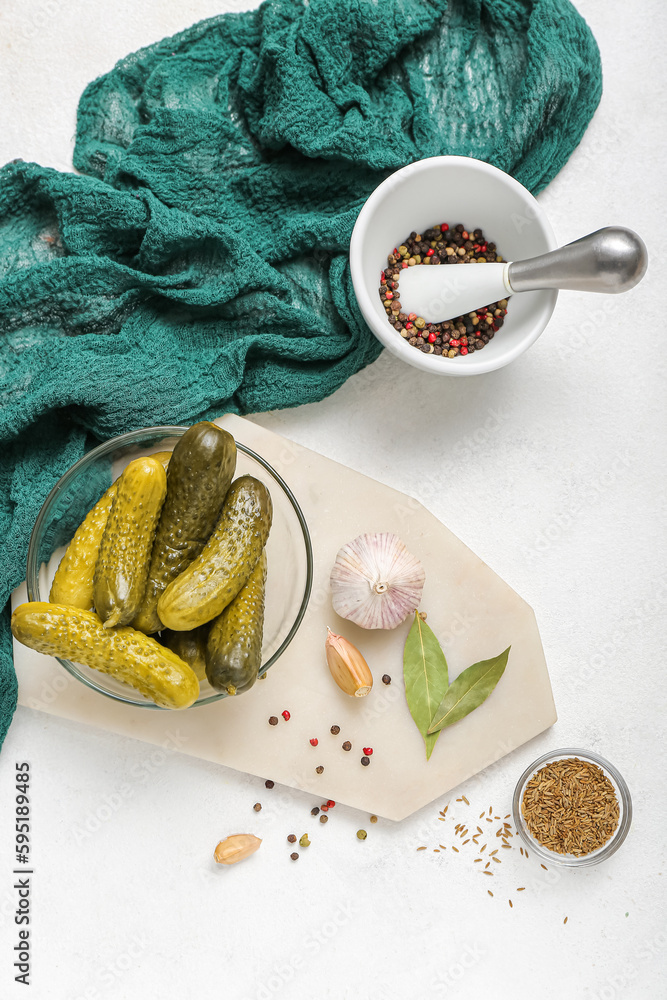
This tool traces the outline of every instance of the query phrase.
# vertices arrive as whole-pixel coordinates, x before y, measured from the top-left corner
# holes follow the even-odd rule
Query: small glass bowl
[[[28,548],[26,580],[28,601],[47,600],[53,576],[68,543],[83,518],[130,461],[140,456],[172,449],[188,427],[174,426],[157,426],[130,432],[111,439],[90,451],[64,474],[48,495],[35,522]],[[268,487],[273,503],[273,521],[267,544],[267,584],[261,676],[278,660],[296,634],[305,613],[312,586],[313,563],[311,541],[305,518],[294,495],[279,474],[257,453],[237,441],[237,463],[235,476],[251,474]],[[136,707],[164,710],[129,686],[102,672],[57,656],[62,666],[82,683],[108,697]],[[225,692],[216,691],[204,680],[200,685],[200,696],[192,707],[209,704],[228,696]]]
[[[632,821],[632,806],[630,792],[624,779],[612,764],[594,752],[577,749],[560,749],[541,756],[524,771],[517,784],[513,795],[512,808],[514,824],[526,846],[543,860],[566,867],[583,867],[597,864],[605,860],[617,851],[627,836]],[[609,840],[598,849],[585,855],[560,854],[548,849],[538,842],[529,831],[521,811],[521,804],[526,785],[533,775],[545,765],[561,759],[575,758],[595,764],[602,770],[613,786],[619,806],[619,820],[615,831]]]

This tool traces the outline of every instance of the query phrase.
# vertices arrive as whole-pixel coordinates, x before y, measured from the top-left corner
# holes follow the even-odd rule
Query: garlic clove
[[[339,550],[330,577],[333,607],[337,614],[366,629],[393,629],[420,605],[425,577],[424,568],[395,534],[386,533],[362,534]]]
[[[246,834],[230,835],[220,842],[215,849],[214,856],[216,862],[225,865],[232,865],[247,858],[258,850],[261,844],[261,839],[253,835]]]
[[[333,678],[338,685],[346,694],[356,697],[363,697],[369,693],[373,684],[373,678],[369,667],[359,650],[350,642],[342,636],[334,633],[329,628],[325,644],[326,660]]]

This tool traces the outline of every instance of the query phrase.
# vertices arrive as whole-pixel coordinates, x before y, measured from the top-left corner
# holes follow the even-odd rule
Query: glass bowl
[[[594,752],[577,749],[561,749],[543,755],[531,764],[522,774],[515,788],[512,805],[514,824],[527,848],[531,849],[539,858],[565,867],[584,867],[600,863],[616,852],[626,838],[632,819],[632,804],[629,790],[624,779],[612,764]],[[521,804],[526,785],[533,775],[545,765],[561,759],[574,757],[595,764],[602,770],[613,786],[619,806],[619,820],[615,831],[609,840],[599,848],[585,855],[560,854],[545,847],[536,840],[529,830],[521,812]]]
[[[114,438],[93,449],[67,471],[49,493],[35,522],[28,548],[26,580],[28,601],[47,600],[55,571],[74,532],[87,513],[130,461],[140,456],[172,449],[188,427],[174,426],[157,426],[134,431]],[[267,544],[267,582],[261,677],[278,660],[296,634],[305,613],[312,585],[312,549],[307,523],[296,499],[283,479],[262,457],[237,441],[237,463],[235,475],[251,474],[267,486],[273,502],[273,521]],[[87,686],[113,699],[138,707],[163,710],[129,686],[102,672],[57,656],[66,670]],[[209,704],[227,696],[225,692],[216,691],[204,679],[199,697],[192,707]]]

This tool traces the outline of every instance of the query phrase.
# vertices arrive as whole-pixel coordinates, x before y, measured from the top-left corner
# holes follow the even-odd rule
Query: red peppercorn
[[[468,338],[464,336],[460,338],[460,343],[463,347],[468,345]]]
[[[322,812],[327,812],[329,807],[328,806],[327,804],[322,804],[321,807],[320,806]]]
[[[466,355],[469,353],[467,347],[463,346],[460,351],[461,355]]]
[[[311,746],[316,747],[318,744],[318,740],[317,738],[313,738],[309,740]]]
[[[415,313],[410,313],[408,316],[408,320],[412,322],[414,322],[417,318],[417,314]]]
[[[430,257],[434,255],[434,250],[431,248],[429,248],[427,252],[426,256]]]
[[[404,261],[401,265],[401,268],[404,269],[408,268],[408,263]]]
[[[449,225],[445,223],[440,226],[440,230],[443,232],[445,232],[449,230]]]
[[[460,345],[460,340],[458,339],[451,339],[448,344],[452,347],[459,347]]]
[[[406,329],[408,329],[408,330],[413,328],[413,323],[412,323],[408,321],[405,325]]]
[[[281,714],[285,721],[289,720],[291,716],[288,710],[284,710]]]
[[[393,292],[391,291],[387,291],[386,294],[386,298],[389,299],[393,299]]]
[[[373,753],[373,749],[369,747],[365,747],[364,749],[363,747],[363,753],[368,756],[371,756]]]
[[[327,806],[327,808],[332,808],[334,807],[336,803],[332,800],[328,800],[326,804]]]
[[[381,280],[384,280],[385,278],[385,270],[381,271]]]
[[[434,333],[430,333],[428,337],[429,344],[430,343],[434,343],[436,340],[436,334]]]
[[[468,240],[469,238],[469,234],[464,230],[461,234],[461,235],[464,240]]]
[[[499,328],[495,322],[492,325],[494,332],[498,332]]]

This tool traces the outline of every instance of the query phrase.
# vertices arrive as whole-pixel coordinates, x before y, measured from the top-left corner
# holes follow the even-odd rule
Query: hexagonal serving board
[[[102,696],[71,677],[56,661],[14,643],[20,704],[225,765],[312,793],[317,804],[326,797],[396,821],[404,818],[551,726],[557,717],[539,633],[532,608],[434,516],[413,499],[237,416],[227,415],[217,422],[262,456],[283,476],[303,509],[311,534],[314,557],[313,593],[302,625],[286,652],[248,694],[182,712],[155,712],[127,706]],[[423,741],[408,711],[402,677],[402,651],[411,620],[389,632],[364,630],[340,619],[332,610],[328,587],[329,573],[339,547],[362,532],[394,531],[423,563],[427,577],[421,606],[447,654],[451,682],[466,666],[512,647],[506,671],[494,692],[474,713],[442,733],[427,763]],[[327,624],[361,648],[375,676],[374,688],[366,698],[354,699],[343,694],[332,681],[323,655]],[[370,766],[361,766],[362,747],[374,748]],[[24,584],[13,594],[13,606],[26,599]],[[381,682],[383,673],[392,676],[389,687]],[[289,722],[280,718],[284,708],[291,712]],[[267,724],[273,714],[281,720],[277,726]],[[331,725],[340,725],[340,735],[330,734]],[[351,752],[341,749],[345,740],[352,742]]]

